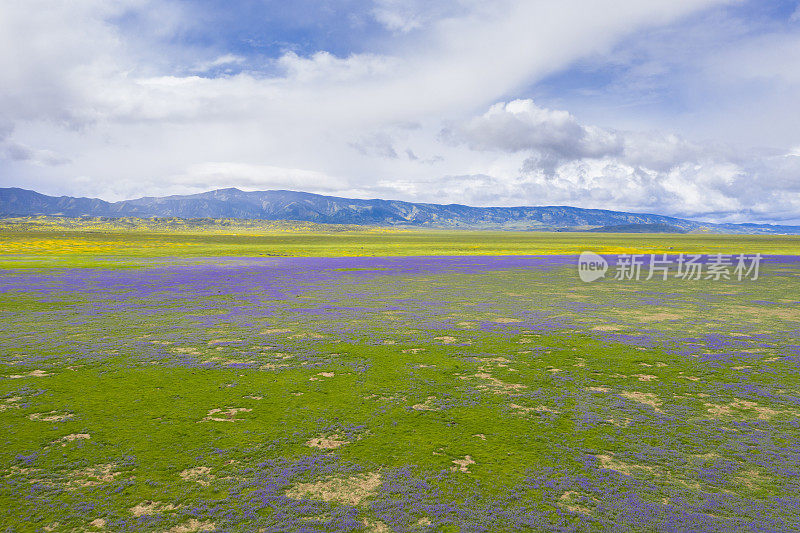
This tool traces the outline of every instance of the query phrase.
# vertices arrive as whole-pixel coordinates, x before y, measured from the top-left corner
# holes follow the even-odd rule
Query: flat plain
[[[800,376],[800,239],[796,237],[456,232],[232,222],[190,228],[179,222],[16,219],[0,224],[0,525],[4,531],[378,531],[800,531]],[[670,279],[579,281],[575,261],[583,249],[604,253],[765,253],[758,280]]]

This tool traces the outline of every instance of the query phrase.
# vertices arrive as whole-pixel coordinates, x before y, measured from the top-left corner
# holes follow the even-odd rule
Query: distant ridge
[[[623,225],[605,226],[594,228],[588,231],[595,232],[618,233],[687,233],[684,229],[675,226],[664,224],[621,224]]]
[[[624,231],[627,226],[631,232],[646,231],[648,227],[655,232],[668,228],[675,232],[701,232],[751,234],[800,234],[800,226],[784,226],[764,224],[714,224],[653,214],[645,214],[562,206],[474,207],[455,204],[446,205],[373,199],[369,200],[350,199],[284,190],[246,192],[233,188],[215,190],[198,194],[143,198],[114,202],[91,198],[55,197],[20,188],[0,188],[0,216],[54,215],[67,217],[222,218],[305,221],[318,223],[401,226],[462,229],[531,230],[573,230]]]

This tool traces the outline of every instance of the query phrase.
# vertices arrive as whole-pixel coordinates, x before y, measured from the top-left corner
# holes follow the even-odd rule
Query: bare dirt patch
[[[770,317],[793,322],[800,321],[800,309],[794,308],[773,308],[762,306],[736,306],[736,310],[744,314],[748,314],[758,318]]]
[[[364,518],[363,523],[366,531],[370,533],[391,533],[392,530],[384,523],[378,520],[371,520]]]
[[[317,381],[321,379],[322,378],[331,378],[335,376],[335,372],[321,372],[316,374],[316,375],[309,378],[310,381]]]
[[[183,524],[180,524],[168,530],[168,533],[190,533],[214,531],[216,527],[215,523],[207,521],[206,522],[202,522],[196,519],[191,519]]]
[[[780,414],[780,412],[760,405],[755,402],[743,400],[735,400],[728,404],[721,404],[705,403],[709,413],[714,416],[719,417],[731,416],[735,410],[748,411],[754,411],[759,420],[768,420]]]
[[[451,467],[452,471],[460,472],[469,473],[469,466],[476,463],[468,454],[464,458],[452,460],[452,462],[457,466]]]
[[[287,497],[294,499],[311,499],[329,502],[335,502],[355,506],[360,505],[368,498],[376,493],[381,484],[379,473],[374,472],[348,477],[332,477],[323,481],[297,484],[286,493]]]
[[[575,491],[566,491],[559,499],[559,505],[571,512],[588,516],[591,514],[591,509],[578,503],[584,496]]]
[[[15,396],[13,397],[7,398],[0,403],[0,412],[11,409],[19,409],[20,407],[19,403],[23,397]]]
[[[209,345],[213,345],[227,343],[240,343],[244,341],[241,339],[231,339],[221,338],[219,339],[215,339],[209,340],[207,344]]]
[[[96,486],[113,481],[121,472],[114,472],[115,464],[111,463],[107,464],[100,464],[70,473],[69,479],[65,484],[64,488],[68,491],[73,491],[80,488]]]
[[[770,478],[765,476],[759,471],[756,469],[749,469],[739,474],[732,479],[733,483],[739,486],[743,486],[750,490],[758,490],[766,484],[772,482]]]
[[[171,350],[175,353],[186,355],[201,355],[202,352],[198,349],[194,347],[178,347]]]
[[[682,315],[671,313],[665,313],[645,314],[638,314],[636,315],[638,319],[644,322],[656,322],[674,320],[678,320],[684,318]]]
[[[604,469],[618,472],[627,475],[631,475],[645,473],[651,474],[656,470],[652,467],[643,465],[632,465],[618,460],[611,454],[607,455],[595,455],[600,462],[600,467]]]
[[[335,434],[328,436],[322,436],[310,439],[306,443],[307,446],[321,449],[335,449],[343,445],[351,443],[349,441],[344,439],[337,434]]]
[[[558,414],[559,411],[556,410],[543,405],[541,405],[534,407],[528,407],[512,403],[513,404],[508,404],[511,408],[524,413],[532,413],[530,412],[541,413],[545,412],[549,413]]]
[[[434,396],[429,396],[424,403],[418,403],[412,406],[411,408],[418,411],[434,411],[441,410],[441,407],[437,406],[434,402],[438,399]]]
[[[31,371],[27,374],[13,375],[8,376],[9,379],[20,379],[28,377],[48,377],[52,375],[42,370],[36,370]]]
[[[594,331],[607,332],[611,332],[620,331],[621,329],[620,327],[611,325],[599,325],[601,326],[596,326],[591,329]]]
[[[476,386],[477,389],[482,390],[489,391],[495,394],[511,394],[527,388],[525,384],[508,383],[501,380],[492,375],[490,372],[497,368],[506,368],[510,360],[503,357],[497,357],[495,358],[484,358],[480,359],[482,364],[478,367],[479,372],[471,376],[461,376],[461,379],[468,379],[472,377],[480,379],[484,382]]]
[[[56,443],[61,442],[62,447],[67,445],[67,443],[72,442],[78,440],[87,440],[91,439],[91,434],[69,434],[53,442]]]
[[[70,413],[60,413],[57,411],[51,411],[44,413],[33,413],[28,416],[29,419],[33,421],[50,422],[60,422],[70,420],[75,416]]]
[[[211,474],[211,467],[200,466],[183,470],[179,475],[185,481],[195,482],[203,486],[209,486],[211,482],[215,479],[215,476]]]
[[[177,507],[171,504],[166,504],[156,501],[144,501],[130,509],[131,514],[135,517],[139,517],[149,515],[156,515],[168,511],[172,511],[177,509]]]
[[[480,390],[486,390],[496,394],[511,394],[527,388],[527,386],[523,384],[507,383],[497,378],[486,372],[479,372],[473,376],[484,381],[484,383],[475,387]]]
[[[480,358],[479,361],[483,363],[494,363],[497,367],[504,368],[511,362],[508,358],[504,357],[493,357],[489,358]],[[485,368],[484,366],[480,368]]]
[[[216,408],[208,411],[208,415],[199,422],[211,421],[220,422],[227,422],[244,421],[235,417],[239,412],[249,412],[253,409],[245,408],[232,408],[222,409]]]
[[[657,412],[662,412],[659,407],[662,403],[659,397],[653,393],[647,393],[635,391],[621,391],[621,395],[626,398],[651,407]]]

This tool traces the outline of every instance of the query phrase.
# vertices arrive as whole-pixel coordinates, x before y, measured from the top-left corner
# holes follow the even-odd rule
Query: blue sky
[[[177,48],[194,47],[214,53],[231,53],[245,57],[256,65],[267,59],[279,57],[289,50],[305,56],[321,50],[340,56],[368,51],[368,46],[377,44],[376,39],[388,31],[372,18],[363,15],[370,3],[358,1],[323,2],[306,0],[292,1],[248,1],[234,2],[213,0],[207,1],[181,2],[181,8],[186,18],[181,29],[173,34],[157,36],[163,45]],[[151,28],[150,14],[132,8],[112,21],[126,32],[147,34]]]
[[[797,1],[752,1],[723,4],[717,9],[703,10],[676,23],[634,33],[616,44],[612,53],[581,59],[556,73],[536,82],[531,86],[528,96],[544,103],[565,106],[569,109],[584,109],[589,119],[614,121],[614,108],[622,108],[641,126],[681,128],[684,135],[692,135],[692,128],[684,128],[676,118],[686,115],[704,114],[713,109],[727,110],[732,100],[765,93],[769,95],[775,87],[769,83],[746,84],[735,87],[703,79],[701,71],[704,61],[720,53],[765,37],[786,34],[797,34],[800,29],[800,19],[791,18],[798,8]],[[714,137],[728,136],[733,140],[748,139],[748,132],[724,129],[715,132]],[[709,124],[708,130],[714,129],[714,124]]]
[[[659,213],[718,221],[800,222],[800,98],[800,12],[797,1],[669,0],[495,0],[350,0],[330,1],[25,0],[0,4],[0,186],[20,186],[51,194],[86,195],[112,199],[194,192],[231,185],[244,189],[293,189],[355,197],[378,197],[479,205],[569,205]]]

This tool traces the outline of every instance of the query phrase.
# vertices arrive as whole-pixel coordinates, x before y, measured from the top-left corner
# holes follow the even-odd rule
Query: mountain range
[[[653,214],[646,214],[562,206],[476,207],[454,204],[447,205],[374,199],[350,199],[302,192],[281,190],[245,192],[234,188],[220,189],[198,194],[143,198],[113,202],[92,198],[63,196],[55,197],[20,188],[0,188],[0,217],[47,215],[70,217],[208,218],[223,218],[302,221],[333,224],[353,224],[462,229],[535,230],[585,230],[629,232],[697,232],[751,234],[800,234],[800,226],[784,226],[765,224],[716,224]]]

